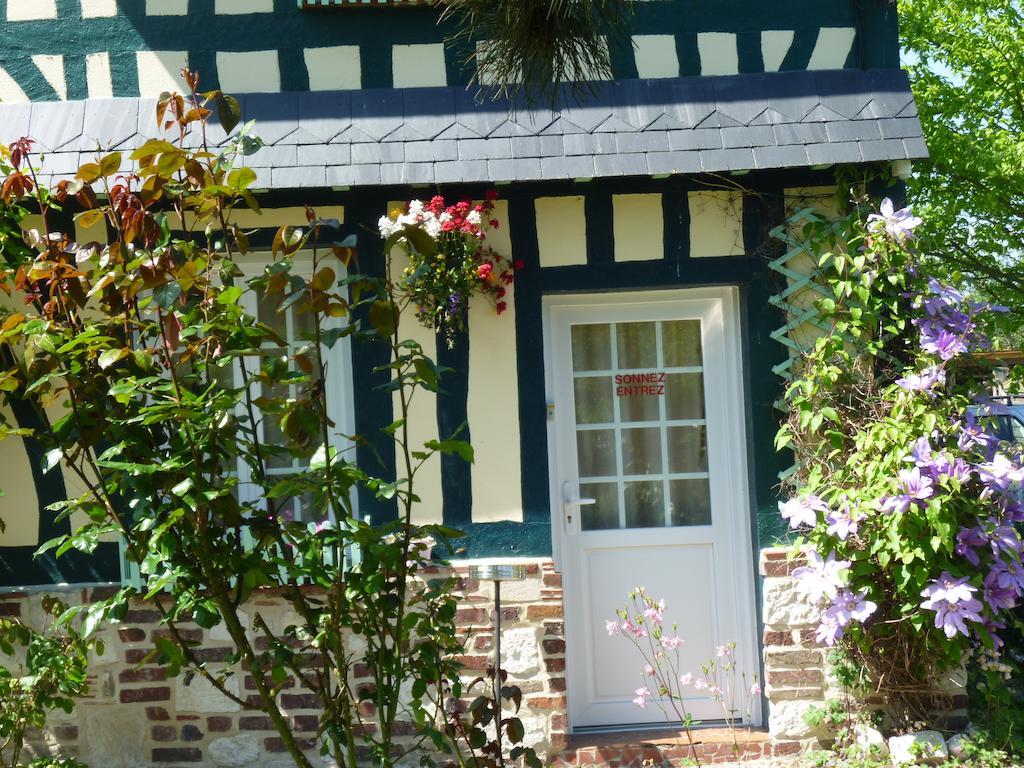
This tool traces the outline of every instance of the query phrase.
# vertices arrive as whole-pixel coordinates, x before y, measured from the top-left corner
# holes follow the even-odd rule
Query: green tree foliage
[[[927,221],[928,239],[934,243],[935,266],[968,281],[987,296],[1024,312],[1024,172],[1024,18],[1020,0],[900,0],[903,46],[932,159],[917,164],[909,191],[917,211]]]

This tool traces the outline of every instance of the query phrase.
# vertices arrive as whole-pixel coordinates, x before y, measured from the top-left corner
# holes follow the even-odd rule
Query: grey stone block
[[[540,158],[525,158],[523,159],[496,159],[488,161],[488,179],[493,182],[539,180],[543,179],[541,163]]]
[[[138,102],[132,99],[91,99],[85,102],[84,122],[83,129],[78,148],[83,151],[92,151],[99,147],[106,149],[117,147],[135,136],[138,130]],[[218,123],[216,128],[219,133],[224,134]],[[212,123],[207,130],[212,132],[213,127]]]
[[[293,145],[280,145],[276,146],[265,146],[247,158],[247,162],[259,167],[293,167],[298,165],[297,152],[297,147]]]
[[[77,150],[84,126],[85,101],[59,101],[57,102],[34,102],[32,106],[28,135],[36,141],[36,149],[42,151],[55,151],[74,142]]]
[[[299,122],[302,129],[322,142],[327,142],[351,126],[351,106],[352,92],[333,91],[331,92],[304,92],[299,94],[298,99]]]
[[[903,140],[907,159],[923,159],[929,157],[930,153],[926,144],[923,138],[911,138]]]
[[[352,105],[352,126],[378,141],[399,128],[405,121],[403,93],[397,90],[381,89],[367,89],[353,94]]]
[[[435,181],[439,183],[454,182],[474,182],[487,181],[487,162],[483,160],[463,161],[436,162],[434,167]]]
[[[915,118],[886,118],[877,121],[877,125],[881,133],[881,137],[886,139],[895,138],[919,138],[922,134],[922,129],[919,120]]]
[[[17,139],[29,135],[32,103],[0,103],[0,142],[10,143]]]
[[[604,154],[616,152],[616,134],[600,133],[602,134],[578,134],[563,136],[562,141],[564,154],[568,156]]]
[[[358,165],[333,166],[326,169],[327,182],[328,186],[368,186],[379,185],[381,181],[380,166],[376,164],[362,164]]]
[[[247,94],[244,103],[243,120],[256,120],[256,133],[267,144],[272,145],[283,139],[295,131],[299,127],[298,93]]]
[[[474,139],[462,140],[458,142],[458,151],[460,160],[508,159],[512,157],[510,138],[495,138],[493,139]]]
[[[640,153],[632,154],[600,155],[593,158],[597,177],[613,176],[647,176],[649,172],[645,155]]]

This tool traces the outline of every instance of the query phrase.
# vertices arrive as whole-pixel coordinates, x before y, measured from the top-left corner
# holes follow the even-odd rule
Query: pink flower
[[[493,265],[490,263],[485,263],[477,266],[477,275],[479,279],[484,280],[488,280],[490,277],[493,270]]]
[[[661,625],[663,621],[663,615],[665,608],[665,602],[662,598],[657,604],[651,603],[649,605],[644,612],[644,617],[653,624],[657,626]]]
[[[622,634],[622,628],[618,622],[614,621],[606,621],[606,629],[609,636],[616,636]]]
[[[708,684],[705,680],[701,679],[697,679],[694,683],[694,688],[697,690],[705,690],[709,688]]]
[[[762,690],[759,684],[755,682],[750,689],[750,695],[756,697],[762,695]]]
[[[655,668],[649,664],[644,667],[644,674],[649,677],[653,677],[655,674]]]
[[[732,652],[732,647],[728,644],[717,647],[716,652],[717,657],[726,657],[730,656]]]
[[[672,636],[670,637],[663,637],[661,641],[664,648],[671,650],[677,650],[685,641],[677,636]]]
[[[687,687],[693,684],[693,676],[690,672],[680,676],[680,684],[685,687]]]
[[[650,690],[646,687],[642,687],[635,690],[636,698],[633,699],[633,703],[637,705],[639,708],[644,709],[647,707],[647,702],[651,695]]]

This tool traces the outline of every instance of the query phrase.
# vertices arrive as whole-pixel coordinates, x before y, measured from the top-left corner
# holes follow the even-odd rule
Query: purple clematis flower
[[[984,484],[995,490],[1005,492],[1011,484],[1024,482],[1024,467],[1019,462],[1013,461],[1002,453],[997,453],[991,461],[978,465],[978,471],[979,477]]]
[[[935,607],[936,613],[934,626],[943,630],[947,637],[951,639],[958,633],[969,637],[969,630],[965,622],[969,621],[981,624],[985,621],[980,614],[983,607],[981,602],[974,598],[956,603],[943,603]]]
[[[797,579],[797,588],[809,597],[811,601],[817,603],[826,597],[834,598],[842,588],[844,575],[851,565],[850,561],[837,560],[834,551],[823,560],[816,551],[810,550],[806,553],[808,565],[794,569],[792,576]]]
[[[1005,572],[1000,570],[996,564],[985,577],[983,596],[986,603],[995,611],[1008,610],[1013,608],[1017,605],[1020,594],[1020,587],[1015,583],[1006,583]]]
[[[915,229],[923,223],[919,217],[914,216],[910,206],[897,210],[891,198],[885,198],[880,205],[880,213],[868,215],[868,225],[871,231],[877,234],[884,232],[898,242],[903,243],[913,238]]]
[[[974,566],[980,565],[980,558],[976,551],[977,549],[985,547],[989,543],[987,537],[983,528],[979,527],[961,528],[957,535],[956,553],[964,558]]]
[[[881,510],[897,513],[905,513],[913,504],[920,504],[929,498],[934,494],[933,482],[931,478],[921,474],[920,468],[916,466],[908,470],[900,470],[898,474],[901,494],[885,498],[881,505]]]
[[[926,588],[921,592],[921,596],[927,598],[922,604],[923,608],[934,610],[940,605],[946,603],[950,604],[972,600],[976,588],[970,585],[968,577],[958,578],[953,577],[948,571],[944,571],[938,579],[932,580]]]
[[[902,378],[898,379],[896,383],[905,390],[911,392],[927,392],[935,396],[931,391],[938,386],[944,386],[946,382],[946,374],[944,369],[940,366],[932,366],[919,373],[911,373]]]
[[[867,593],[865,589],[855,593],[848,589],[843,589],[837,593],[832,602],[823,613],[821,623],[816,632],[817,639],[831,646],[843,636],[845,628],[855,621],[861,623],[867,620],[877,609],[877,604],[867,599]]]
[[[791,499],[784,504],[781,509],[781,514],[784,519],[788,520],[791,528],[795,529],[803,525],[813,528],[817,523],[817,516],[818,512],[827,513],[829,508],[825,502],[816,496],[810,495],[805,497],[799,497]]]
[[[851,510],[849,506],[844,506],[835,512],[831,510],[826,514],[826,519],[829,524],[827,529],[827,533],[837,536],[841,541],[846,541],[850,535],[855,535],[858,531],[860,522],[866,519],[867,515],[863,513],[856,513]]]

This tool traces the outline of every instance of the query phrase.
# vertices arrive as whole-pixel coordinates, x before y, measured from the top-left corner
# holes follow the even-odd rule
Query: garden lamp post
[[[470,580],[492,581],[494,586],[494,632],[495,644],[494,689],[496,705],[496,740],[499,764],[504,765],[504,756],[501,744],[502,713],[501,646],[501,582],[518,581],[525,579],[525,569],[524,565],[504,564],[487,564],[485,565],[471,565],[468,573]]]

